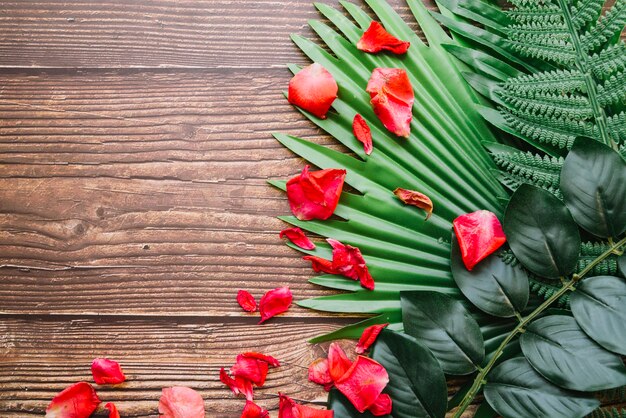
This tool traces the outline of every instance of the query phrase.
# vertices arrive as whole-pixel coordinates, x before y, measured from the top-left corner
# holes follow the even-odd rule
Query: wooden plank
[[[0,67],[55,67],[70,68],[79,67],[118,68],[141,67],[160,68],[164,67],[229,68],[236,67],[263,68],[281,66],[288,62],[305,63],[303,55],[290,43],[290,33],[311,34],[306,28],[307,20],[320,17],[310,0],[251,0],[241,1],[219,0],[145,0],[138,2],[85,0],[74,2],[58,0],[45,0],[36,2],[3,1],[0,7]],[[391,4],[407,19],[411,14],[403,0],[390,0]],[[338,0],[325,0],[326,4],[337,5]]]

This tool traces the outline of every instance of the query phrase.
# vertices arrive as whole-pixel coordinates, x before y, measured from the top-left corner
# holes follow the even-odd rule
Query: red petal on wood
[[[494,252],[506,242],[506,238],[502,228],[501,224],[494,213],[484,210],[474,212],[462,215],[456,218],[453,222],[454,231],[459,244],[463,261],[467,269],[471,271],[475,265]]]
[[[382,416],[386,415],[391,414],[392,408],[392,401],[391,397],[387,394],[382,393],[377,399],[368,409],[371,414],[375,416]]]
[[[280,362],[275,358],[271,356],[262,354],[257,352],[246,352],[241,354],[244,357],[250,358],[254,358],[265,362],[274,367],[278,367],[280,366]]]
[[[336,388],[347,397],[353,405],[359,412],[363,412],[369,408],[378,398],[389,381],[388,373],[382,365],[374,360],[363,356],[358,356],[357,359],[350,368],[339,380],[335,381]]]
[[[366,30],[357,44],[358,49],[366,52],[377,53],[384,50],[389,51],[395,54],[402,54],[406,53],[410,45],[408,41],[403,41],[395,37],[385,30],[381,24],[376,21],[372,21],[368,29]]]
[[[429,197],[419,192],[407,189],[401,188],[396,188],[393,193],[404,203],[408,205],[412,205],[422,209],[427,212],[426,220],[432,215],[433,207],[433,203]]]
[[[335,412],[327,410],[322,410],[298,404],[286,395],[279,394],[279,413],[278,418],[333,418]]]
[[[314,256],[304,256],[302,260],[311,261],[314,272],[322,272],[332,274],[340,274],[339,272],[333,269],[333,263],[331,260],[327,260],[320,257]]]
[[[331,74],[321,64],[315,63],[304,68],[295,75],[289,82],[288,97],[289,102],[307,111],[320,118],[324,119],[333,102],[337,97],[338,87],[336,82]]]
[[[163,388],[158,408],[160,414],[160,418],[205,418],[204,402],[200,394],[191,388],[185,387],[170,387],[168,388]]]
[[[246,402],[245,406],[241,415],[241,418],[269,418],[269,412],[254,403],[255,402],[247,401]]]
[[[105,408],[109,410],[109,418],[120,418],[120,415],[116,407],[113,403],[109,402],[110,403],[105,404]]]
[[[247,400],[253,400],[253,390],[252,383],[246,379],[238,378],[232,379],[227,373],[224,368],[221,368],[220,373],[220,381],[230,388],[232,392],[236,395],[243,394]]]
[[[366,121],[360,114],[356,114],[353,120],[352,128],[355,138],[362,143],[364,148],[364,152],[368,155],[372,154],[373,149],[373,145],[371,131]]]
[[[99,385],[108,384],[118,384],[124,382],[126,378],[119,364],[115,361],[104,358],[97,358],[92,361],[91,369],[94,381]]]
[[[326,239],[333,249],[332,254],[333,254],[332,269],[336,272],[354,280],[359,280],[362,287],[371,290],[375,288],[374,280],[370,274],[365,261],[359,249],[342,243],[333,239]]]
[[[407,74],[405,70],[396,68],[375,68],[369,81],[366,89],[370,96],[374,111],[383,124],[388,130],[401,137],[408,137],[410,134],[410,125],[412,118],[412,108],[414,101],[414,93]]]
[[[254,358],[246,357],[238,354],[235,365],[231,369],[231,374],[237,378],[241,378],[249,381],[260,387],[264,384],[268,371],[268,363]]]
[[[319,358],[311,363],[308,370],[308,376],[309,380],[313,382],[324,386],[326,390],[329,390],[332,385],[333,381],[330,374],[329,368],[329,364],[328,359]]]
[[[257,304],[254,298],[248,291],[244,290],[239,290],[237,294],[237,301],[243,310],[249,312],[254,312],[257,308]]]
[[[287,311],[292,302],[293,297],[289,287],[281,287],[269,291],[262,297],[259,305],[259,309],[261,314],[261,319],[259,325],[274,316]]]
[[[78,382],[68,387],[54,397],[46,409],[46,413],[45,418],[88,418],[96,409],[101,402],[92,386],[86,382]]]
[[[329,347],[328,356],[328,366],[329,372],[331,379],[335,382],[344,376],[347,371],[351,368],[352,362],[347,356],[341,347],[336,343],[331,343]]]
[[[365,328],[357,344],[355,349],[356,353],[361,354],[368,350],[371,345],[373,344],[383,328],[388,327],[389,323],[383,324],[378,324]]]
[[[300,220],[322,219],[323,220],[329,218],[334,212],[338,203],[343,187],[346,174],[346,170],[338,169],[327,169],[309,172],[309,166],[305,166],[301,174],[290,179],[286,185],[286,190],[288,199],[292,213]]]
[[[300,228],[294,227],[283,230],[279,233],[280,238],[286,237],[294,244],[302,249],[311,250],[315,249],[315,245],[305,234]]]

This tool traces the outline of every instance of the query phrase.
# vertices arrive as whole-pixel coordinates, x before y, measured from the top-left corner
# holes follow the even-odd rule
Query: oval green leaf
[[[524,270],[506,263],[496,254],[491,255],[476,265],[472,271],[468,271],[463,262],[457,240],[453,233],[451,251],[451,267],[453,278],[463,294],[478,308],[491,315],[501,317],[513,317],[516,312],[520,312],[526,307],[529,296],[529,285],[528,276]]]
[[[482,365],[485,357],[485,351],[483,337],[479,325],[463,306],[461,302],[441,293],[433,291],[412,291],[410,292],[401,292],[402,317],[404,328],[404,332],[412,336],[429,348],[441,365],[444,372],[448,374],[459,375],[469,374]]]
[[[562,315],[550,315],[534,321],[520,338],[520,345],[523,353],[533,367],[542,375],[553,383],[567,389],[589,392],[613,388],[626,385],[626,368],[619,356],[607,351],[588,337],[578,325],[574,318]]]
[[[621,273],[622,277],[626,277],[626,253],[620,256],[617,261],[618,265],[619,272]]]
[[[583,280],[571,297],[571,310],[577,322],[584,332],[599,344],[609,350],[626,356],[626,282],[622,279],[611,276],[597,276]]]
[[[378,337],[371,354],[372,358],[382,364],[389,374],[389,382],[385,390],[391,397],[393,402],[392,417],[397,418],[444,418],[447,407],[447,387],[444,373],[439,363],[430,350],[421,344],[414,338],[408,335],[384,329]]]
[[[574,143],[564,162],[560,179],[560,188],[563,194],[564,201],[575,221],[584,229],[597,236],[605,238],[620,236],[626,229],[626,162],[621,155],[607,146],[595,140],[587,138],[578,138]]]
[[[488,377],[488,381],[484,388],[485,398],[496,411],[505,418],[582,418],[600,405],[599,401],[591,397],[584,397],[580,394],[564,390],[552,384],[535,371],[525,358],[518,357],[504,362],[492,370]]]
[[[522,264],[530,271],[540,276],[550,278],[556,278],[570,274],[576,266],[579,254],[581,241],[578,228],[567,208],[561,201],[552,194],[540,188],[527,184],[522,184],[514,193],[505,212],[504,229],[510,248]]]

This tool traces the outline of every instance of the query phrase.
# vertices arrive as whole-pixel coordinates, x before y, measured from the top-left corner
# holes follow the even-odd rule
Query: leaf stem
[[[525,327],[534,319],[568,291],[575,289],[574,285],[593,269],[596,265],[612,254],[626,244],[626,237],[610,247],[610,248],[600,255],[579,272],[573,275],[571,279],[565,283],[561,288],[526,317],[521,320],[518,324],[507,336],[502,342],[489,361],[480,371],[476,377],[470,389],[464,397],[452,418],[460,418],[463,413],[470,404],[478,392],[486,382],[486,377],[504,351],[505,347],[519,334],[524,332]]]

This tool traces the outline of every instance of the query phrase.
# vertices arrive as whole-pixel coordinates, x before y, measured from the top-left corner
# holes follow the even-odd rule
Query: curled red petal
[[[389,51],[395,54],[405,54],[411,43],[399,39],[387,32],[380,23],[376,21],[372,21],[368,29],[366,30],[357,44],[358,49],[366,52],[375,53],[385,50]]]
[[[373,152],[373,147],[371,131],[366,121],[360,114],[356,114],[353,120],[352,128],[355,138],[363,144],[365,155],[369,155]]]
[[[294,244],[302,249],[311,250],[315,249],[315,245],[304,233],[300,228],[294,227],[283,230],[279,233],[280,238],[286,237]]]
[[[290,179],[286,185],[286,190],[288,199],[292,213],[300,220],[327,219],[334,213],[342,191],[346,174],[346,170],[338,169],[327,169],[309,172],[309,166],[305,166],[302,173]]]
[[[252,295],[247,291],[245,290],[239,290],[237,294],[237,301],[240,306],[244,310],[248,312],[252,312],[256,311],[257,307],[256,301]]]
[[[361,285],[366,289],[373,290],[375,286],[374,280],[370,274],[365,261],[359,249],[342,243],[333,239],[326,239],[333,249],[333,253],[332,268],[336,273],[341,274],[349,278],[360,281]]]
[[[388,327],[389,323],[383,324],[378,324],[365,328],[356,346],[355,351],[359,354],[363,354],[373,344],[383,328]]]
[[[279,394],[279,413],[278,418],[333,418],[334,414],[333,410],[322,410],[298,404],[286,395]]]
[[[374,360],[363,356],[358,356],[357,359],[350,368],[339,380],[335,381],[335,385],[338,390],[346,396],[357,410],[362,413],[370,407],[378,398],[389,381],[388,373],[382,365]]]
[[[368,83],[366,90],[370,95],[374,111],[383,124],[388,130],[401,137],[408,137],[410,134],[410,125],[412,118],[412,108],[414,101],[414,93],[407,74],[405,70],[396,68],[375,68]]]
[[[233,376],[248,380],[260,387],[264,384],[268,371],[268,363],[255,358],[245,357],[242,355],[238,355],[235,363],[231,369],[231,372]]]
[[[101,401],[98,397],[93,387],[88,382],[78,382],[66,388],[54,397],[46,409],[46,413],[45,418],[88,418],[97,408]]]
[[[105,404],[105,408],[109,410],[109,418],[120,418],[120,415],[116,407],[113,403],[109,402],[110,403]]]
[[[415,206],[427,212],[426,220],[432,215],[433,207],[433,203],[429,197],[419,192],[407,189],[401,188],[395,188],[394,193],[404,204]]]
[[[289,287],[281,287],[268,291],[261,299],[259,306],[261,317],[260,323],[262,323],[274,316],[287,311],[292,302],[293,297]]]
[[[247,400],[253,400],[253,390],[252,383],[246,379],[240,378],[236,378],[234,379],[228,375],[225,369],[221,367],[220,374],[220,381],[230,388],[234,395],[243,394]]]
[[[347,371],[351,368],[352,362],[347,356],[341,347],[336,343],[331,343],[329,347],[328,356],[328,367],[330,376],[333,382],[335,382],[344,376]]]
[[[471,271],[475,265],[494,252],[506,242],[506,238],[501,225],[495,214],[486,210],[480,210],[475,212],[462,215],[456,218],[453,222],[454,231],[458,241],[463,261],[467,269]]]
[[[204,402],[200,394],[191,388],[185,387],[170,387],[168,388],[163,388],[158,408],[160,414],[160,418],[205,418]]]
[[[377,399],[368,409],[371,414],[375,416],[382,416],[391,414],[392,410],[392,401],[391,397],[387,394],[383,393]]]
[[[269,412],[251,401],[247,400],[244,408],[241,415],[241,418],[269,418]]]
[[[274,367],[278,367],[280,366],[280,362],[275,358],[271,356],[263,354],[256,352],[247,352],[240,354],[244,357],[257,359],[263,361],[267,363],[271,366]]]
[[[322,385],[326,388],[330,389],[332,385],[333,381],[330,374],[329,368],[329,364],[328,359],[319,358],[311,363],[308,370],[308,376],[309,380],[315,383]]]
[[[91,369],[94,381],[99,385],[108,384],[118,384],[124,382],[126,378],[119,364],[115,361],[104,358],[97,358],[92,361]]]
[[[302,260],[310,261],[315,272],[322,272],[332,274],[341,274],[333,268],[333,263],[331,260],[327,260],[320,257],[314,256],[304,256]]]
[[[324,119],[333,102],[337,97],[338,87],[336,82],[331,74],[321,64],[315,63],[304,68],[295,75],[289,82],[288,97],[289,102],[307,111],[320,118]]]

